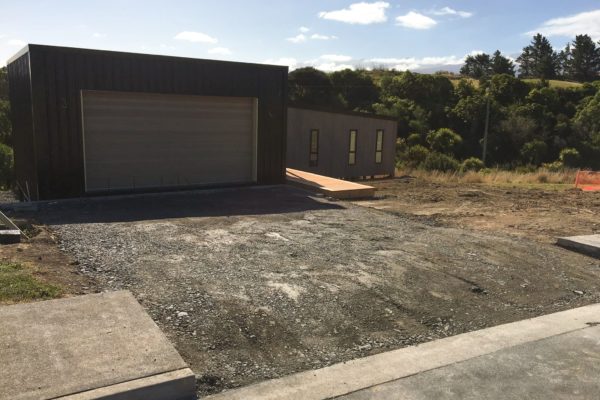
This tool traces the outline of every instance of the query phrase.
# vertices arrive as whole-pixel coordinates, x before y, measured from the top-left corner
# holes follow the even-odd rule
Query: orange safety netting
[[[579,171],[576,176],[575,187],[580,188],[585,191],[600,191],[600,171]]]

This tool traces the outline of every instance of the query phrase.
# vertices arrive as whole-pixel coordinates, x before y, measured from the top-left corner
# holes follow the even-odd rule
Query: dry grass
[[[577,170],[567,170],[559,172],[553,172],[543,169],[533,172],[518,172],[495,169],[482,172],[475,172],[471,171],[467,173],[414,170],[405,169],[396,171],[396,176],[409,175],[425,181],[439,183],[463,183],[478,184],[501,185],[512,185],[537,187],[541,186],[554,189],[565,189],[574,185]]]

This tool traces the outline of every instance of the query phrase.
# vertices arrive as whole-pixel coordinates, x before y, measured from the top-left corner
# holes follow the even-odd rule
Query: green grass
[[[45,283],[34,277],[26,268],[19,264],[12,264],[0,263],[0,302],[5,302],[12,303],[35,300],[48,299],[59,297],[61,293],[60,287]]]
[[[576,88],[582,86],[582,84],[577,82],[566,81],[556,80],[549,80],[548,82],[550,87],[563,88]],[[523,79],[524,82],[536,84],[541,80],[538,79]]]

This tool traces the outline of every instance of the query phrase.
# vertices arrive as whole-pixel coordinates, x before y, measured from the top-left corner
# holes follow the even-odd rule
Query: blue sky
[[[0,60],[2,64],[27,43],[33,43],[252,62],[282,63],[294,67],[313,65],[327,71],[358,66],[383,66],[424,71],[443,69],[455,70],[466,54],[483,51],[492,52],[497,49],[514,57],[530,41],[532,32],[540,31],[548,36],[556,47],[562,48],[576,33],[587,33],[600,41],[600,0],[514,0],[492,1],[460,0],[437,1],[419,0],[354,1],[330,0],[314,1],[238,0],[188,1],[85,0],[3,1],[0,19]]]

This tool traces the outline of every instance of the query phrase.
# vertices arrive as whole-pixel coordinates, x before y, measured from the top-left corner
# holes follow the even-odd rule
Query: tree
[[[493,74],[506,74],[510,75],[514,77],[515,75],[515,66],[513,62],[508,58],[503,56],[499,50],[495,51],[491,59],[491,70]]]
[[[341,107],[340,101],[336,99],[331,80],[327,74],[312,67],[307,67],[294,70],[290,73],[288,78],[289,88],[289,98],[291,102],[304,105],[319,105],[332,107]]]
[[[548,147],[546,143],[537,139],[535,139],[530,142],[524,144],[521,150],[521,154],[525,162],[529,164],[536,165],[540,165],[547,153]]]
[[[356,71],[349,69],[345,69],[341,71],[333,72],[330,76],[333,86],[334,91],[343,98],[350,110],[372,110],[372,105],[378,101],[379,97],[379,89],[374,83],[370,75],[368,75],[363,71]]]
[[[433,151],[445,154],[452,155],[455,149],[462,141],[462,137],[452,130],[448,128],[441,128],[437,130],[430,132],[427,136],[427,141]]]
[[[569,53],[566,53],[566,73],[571,79],[582,82],[588,82],[597,78],[598,72],[600,72],[600,49],[588,35],[577,35],[572,43],[568,48]]]
[[[13,150],[8,146],[0,143],[0,187],[5,189],[10,187],[13,180]]]
[[[522,53],[517,60],[520,65],[521,72],[519,76],[528,77],[533,77],[543,79],[552,79],[556,77],[559,69],[559,59],[558,55],[554,50],[547,38],[538,33],[533,38],[531,44],[525,47]]]
[[[479,79],[484,78],[490,76],[493,72],[493,68],[492,61],[489,55],[484,53],[479,54],[466,56],[465,63],[461,68],[460,71],[461,74],[475,79]]]

